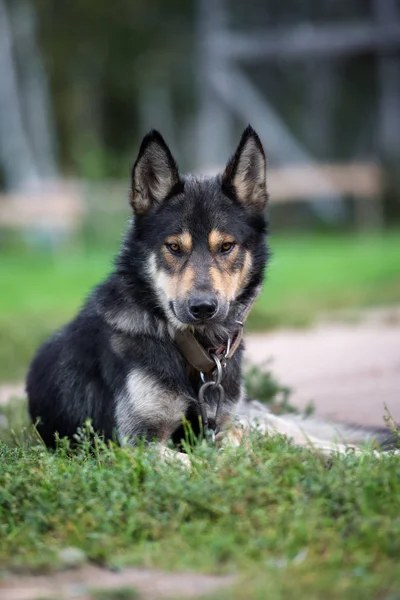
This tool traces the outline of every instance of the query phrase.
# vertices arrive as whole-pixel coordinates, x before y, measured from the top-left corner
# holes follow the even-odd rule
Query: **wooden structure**
[[[13,193],[0,195],[0,227],[14,229],[59,232],[67,232],[75,230],[83,218],[84,206],[78,186],[65,183],[58,183],[39,187],[29,192]]]
[[[363,163],[351,163],[347,164],[299,165],[268,169],[268,188],[272,205],[284,204],[290,202],[321,202],[325,199],[332,199],[332,189],[337,190],[341,196],[354,199],[356,206],[356,224],[359,229],[368,228],[381,228],[383,224],[382,196],[383,186],[383,178],[379,165]],[[74,231],[82,221],[86,213],[99,210],[110,214],[125,211],[128,215],[126,184],[120,181],[104,181],[99,184],[86,182],[53,186],[31,194],[0,196],[0,227],[31,230]],[[213,174],[223,169],[215,168],[207,174]]]
[[[323,216],[323,210],[320,203],[313,202],[312,197],[323,196],[340,201],[349,195],[357,199],[357,219],[360,224],[382,223],[382,210],[378,198],[381,185],[381,177],[378,166],[367,164],[320,166],[318,158],[296,139],[276,105],[253,83],[246,70],[250,65],[267,64],[311,64],[309,88],[317,84],[329,90],[312,106],[311,126],[315,127],[320,137],[326,136],[320,123],[328,123],[332,129],[332,106],[330,102],[329,81],[334,78],[333,64],[352,56],[372,54],[376,57],[377,83],[377,104],[374,116],[379,158],[392,159],[400,156],[400,12],[398,0],[369,0],[370,14],[368,18],[337,21],[313,22],[305,20],[284,25],[262,26],[250,31],[231,27],[229,23],[229,0],[198,0],[198,52],[199,142],[197,163],[200,171],[223,160],[229,153],[232,146],[232,130],[236,118],[246,125],[250,121],[266,146],[268,155],[276,165],[294,164],[299,165],[269,174],[272,202],[284,201],[294,194],[304,200],[309,199],[314,209]]]
[[[321,200],[331,197],[331,186],[343,197],[349,197],[355,201],[355,216],[356,224],[359,229],[383,228],[384,220],[382,199],[383,185],[383,177],[380,169],[377,164],[350,163],[348,164],[320,165],[316,168],[312,166],[304,166],[286,167],[270,171],[268,177],[269,191],[271,198],[271,204],[280,204],[290,201],[308,201],[313,198]]]

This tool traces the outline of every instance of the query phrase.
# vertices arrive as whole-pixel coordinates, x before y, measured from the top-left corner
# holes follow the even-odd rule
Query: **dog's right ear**
[[[262,144],[256,132],[249,125],[243,133],[236,151],[234,155],[227,165],[222,178],[223,185],[228,189],[232,191],[240,203],[250,209],[258,211],[264,211],[268,198],[266,187],[266,159]]]
[[[177,165],[166,143],[158,131],[152,130],[144,138],[141,144],[138,157],[132,169],[131,182],[130,202],[134,212],[138,215],[144,214],[155,204],[160,204],[180,186],[180,179]]]

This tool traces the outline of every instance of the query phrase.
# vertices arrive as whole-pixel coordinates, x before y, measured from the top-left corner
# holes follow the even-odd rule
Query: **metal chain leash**
[[[220,415],[225,397],[225,391],[221,384],[223,376],[223,370],[226,366],[226,360],[230,347],[231,341],[229,338],[227,345],[226,351],[224,355],[221,359],[215,354],[211,354],[211,357],[215,363],[216,367],[211,373],[211,379],[207,380],[205,373],[200,372],[201,381],[203,382],[198,393],[198,400],[203,426],[204,434],[207,439],[213,443],[215,442],[216,434],[218,431],[218,424]],[[207,412],[207,408],[205,400],[205,395],[208,389],[213,389],[218,393],[218,397],[215,418],[215,428],[213,429],[209,427],[209,421]]]

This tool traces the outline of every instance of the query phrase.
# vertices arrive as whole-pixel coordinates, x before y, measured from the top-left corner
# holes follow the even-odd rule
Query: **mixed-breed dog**
[[[182,176],[168,147],[159,133],[153,130],[143,139],[131,176],[130,202],[133,214],[112,274],[92,291],[78,315],[43,344],[32,361],[27,379],[30,416],[45,444],[52,448],[57,436],[72,438],[89,418],[95,431],[106,439],[134,443],[140,438],[157,445],[162,453],[187,461],[187,455],[179,451],[185,432],[184,422],[189,424],[196,436],[206,436],[219,443],[240,443],[244,432],[256,425],[267,430],[287,433],[299,443],[312,443],[323,450],[331,450],[335,428],[329,431],[330,440],[320,441],[319,426],[308,434],[308,424],[295,419],[273,417],[261,404],[246,398],[242,380],[243,324],[260,289],[268,259],[266,210],[267,200],[265,153],[257,133],[249,126],[244,132],[236,151],[222,174],[212,177]],[[339,434],[348,440],[349,430],[342,429]],[[172,441],[177,449],[171,452],[166,446]]]

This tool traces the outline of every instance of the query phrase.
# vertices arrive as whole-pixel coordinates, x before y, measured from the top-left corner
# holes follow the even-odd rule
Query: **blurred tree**
[[[0,79],[1,83],[0,90],[0,167],[5,186],[9,189],[20,188],[36,185],[40,180],[40,173],[29,138],[25,128],[23,110],[18,82],[18,75],[13,51],[15,46],[14,33],[6,0],[0,0]]]
[[[143,97],[144,86],[156,89],[167,84],[172,99],[177,88],[182,89],[177,80],[180,74],[189,71],[185,65],[190,55],[191,33],[191,3],[184,0],[171,0],[167,4],[162,0],[115,0],[112,5],[94,0],[75,0],[67,3],[54,0],[35,0],[40,22],[40,34],[50,76],[60,143],[60,158],[65,167],[81,175],[92,177],[117,176],[125,175],[127,170],[126,160],[132,160],[134,146],[143,131],[138,118],[140,114],[139,99]],[[160,114],[164,98],[160,96]],[[153,104],[157,108],[157,96]]]

